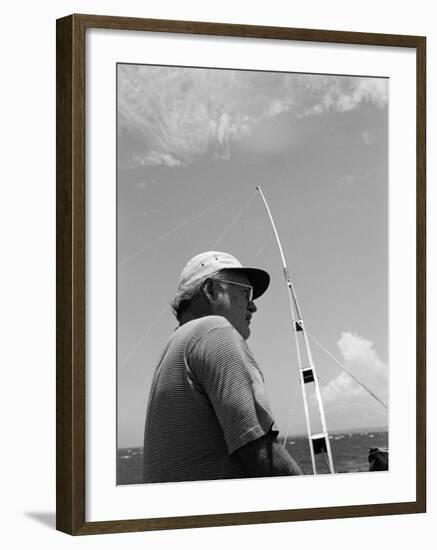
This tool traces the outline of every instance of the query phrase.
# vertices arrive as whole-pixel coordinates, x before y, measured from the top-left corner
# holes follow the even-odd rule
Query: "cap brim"
[[[231,267],[226,269],[226,271],[237,271],[242,273],[247,276],[250,284],[253,288],[253,300],[258,298],[265,293],[269,285],[270,281],[270,276],[267,272],[263,270],[258,268],[238,267]]]

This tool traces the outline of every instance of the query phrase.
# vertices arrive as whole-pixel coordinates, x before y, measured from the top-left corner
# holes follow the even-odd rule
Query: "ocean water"
[[[368,457],[370,449],[375,447],[388,449],[388,431],[366,431],[357,432],[335,433],[330,435],[331,448],[336,473],[369,472],[369,467]],[[135,447],[129,448],[117,449],[117,485],[142,483],[142,448]],[[312,474],[312,467],[309,446],[307,438],[303,436],[289,437],[286,443],[286,449],[299,465],[305,474]],[[317,454],[316,459],[317,474],[322,474],[330,472],[323,454]]]

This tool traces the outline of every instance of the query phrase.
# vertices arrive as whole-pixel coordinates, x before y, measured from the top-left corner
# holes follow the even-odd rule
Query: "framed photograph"
[[[426,37],[85,15],[73,15],[57,20],[57,530],[74,535],[412,513],[426,511],[426,268]]]

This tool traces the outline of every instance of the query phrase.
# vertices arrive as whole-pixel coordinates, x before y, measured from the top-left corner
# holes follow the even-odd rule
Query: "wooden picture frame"
[[[56,461],[57,475],[57,530],[73,535],[280,522],[426,512],[426,228],[426,38],[418,36],[411,36],[257,26],[86,15],[71,15],[57,21],[57,166],[56,170],[57,186],[57,377]],[[416,50],[416,195],[417,202],[416,311],[416,499],[408,502],[265,511],[86,522],[86,452],[85,435],[87,418],[85,389],[86,367],[85,341],[86,335],[86,229],[85,225],[86,195],[85,95],[86,53],[85,33],[91,28],[162,33],[170,33],[255,39],[264,39],[403,48]]]

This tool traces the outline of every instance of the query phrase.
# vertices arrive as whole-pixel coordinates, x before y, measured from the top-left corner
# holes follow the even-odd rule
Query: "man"
[[[251,318],[257,309],[253,301],[266,291],[270,280],[268,273],[260,269],[243,267],[237,259],[226,253],[210,251],[195,256],[188,262],[181,274],[177,294],[172,304],[179,326],[168,341],[158,362],[151,388],[146,420],[144,446],[144,482],[155,482],[201,480],[301,474],[300,468],[276,440],[278,433],[273,420],[265,391],[263,375],[246,343],[250,333]]]

